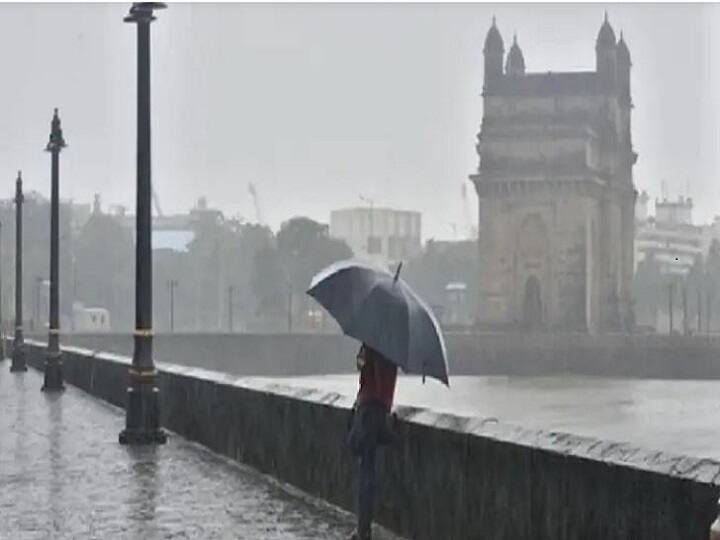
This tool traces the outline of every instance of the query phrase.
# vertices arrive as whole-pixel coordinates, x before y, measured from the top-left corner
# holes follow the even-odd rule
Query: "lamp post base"
[[[159,391],[154,381],[140,381],[134,380],[131,374],[131,381],[128,391],[126,414],[126,427],[119,435],[120,444],[140,445],[163,444],[167,442],[167,434],[160,426]]]
[[[159,428],[152,431],[139,431],[124,429],[119,436],[119,443],[125,445],[154,445],[165,444],[167,441],[167,434],[163,429]]]
[[[12,358],[12,362],[10,368],[10,372],[26,372],[27,368],[24,347],[18,347],[16,346],[13,351]]]
[[[48,352],[47,355],[44,366],[44,384],[41,391],[64,391],[65,389],[63,378],[63,366],[60,352]]]

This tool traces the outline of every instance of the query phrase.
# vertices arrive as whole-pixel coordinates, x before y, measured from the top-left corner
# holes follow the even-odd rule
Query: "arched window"
[[[530,275],[525,284],[523,306],[523,321],[524,325],[527,330],[537,330],[541,328],[543,324],[543,312],[540,280],[534,275]]]

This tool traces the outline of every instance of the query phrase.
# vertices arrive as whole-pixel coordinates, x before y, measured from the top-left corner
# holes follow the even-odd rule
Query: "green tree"
[[[301,327],[306,324],[305,315],[312,304],[306,292],[314,275],[332,263],[352,257],[352,251],[343,240],[331,238],[328,233],[328,227],[306,217],[295,217],[282,224],[276,238],[275,247],[263,250],[257,259],[255,267],[256,273],[265,272],[266,276],[256,275],[254,283],[261,283],[257,291],[262,295],[258,304],[260,317],[263,318],[269,314],[263,312],[264,309],[287,314],[288,304],[288,290],[291,290],[293,318],[295,327]],[[276,254],[272,254],[272,249],[276,249]]]
[[[75,270],[77,282],[77,299],[89,307],[102,307],[109,310],[111,323],[114,330],[128,330],[134,328],[134,282],[135,268],[134,243],[131,233],[115,217],[100,213],[94,213],[85,224],[77,238],[75,254]]]
[[[259,300],[259,295],[255,288],[255,278],[256,260],[260,253],[273,248],[274,244],[274,236],[272,232],[267,226],[256,224],[241,224],[236,228],[239,239],[236,254],[234,280],[237,291],[236,303],[243,309],[237,311],[241,314],[241,320],[248,323],[254,318],[257,311]]]
[[[295,217],[282,224],[277,236],[277,247],[282,265],[286,272],[287,278],[295,291],[305,291],[308,287],[313,276],[318,272],[332,263],[352,257],[352,251],[343,240],[329,238],[327,226],[305,217]]]
[[[194,230],[195,236],[189,247],[187,285],[178,287],[183,289],[183,295],[189,293],[188,301],[194,314],[194,322],[189,325],[193,328],[208,330],[224,330],[228,329],[229,307],[229,288],[233,287],[233,313],[234,327],[239,328],[253,317],[258,299],[253,284],[256,255],[262,250],[268,249],[273,244],[273,234],[269,228],[255,224],[247,224],[238,219],[206,220],[196,223]]]
[[[26,323],[32,318],[39,318],[32,325],[35,331],[41,331],[48,317],[47,289],[43,287],[39,317],[35,314],[37,297],[36,278],[49,279],[49,268],[50,208],[49,201],[36,192],[26,193],[23,209],[23,307]],[[2,225],[2,259],[0,263],[2,274],[2,318],[7,327],[14,318],[15,264],[15,205],[11,199],[0,202],[0,221]],[[74,249],[70,223],[72,215],[69,206],[61,203],[59,219],[60,229],[60,316],[66,318],[71,314],[72,296],[72,254]]]
[[[436,242],[430,239],[420,255],[408,263],[406,268],[402,270],[403,279],[430,305],[442,309],[446,302],[447,298],[446,288],[449,283],[460,282],[467,284],[467,301],[471,313],[477,299],[477,292],[478,258],[477,245],[476,241],[452,242]]]
[[[190,284],[184,284],[183,289],[191,287],[191,302],[194,322],[192,327],[198,330],[210,330],[219,331],[223,329],[224,313],[226,294],[227,278],[232,269],[229,260],[231,252],[237,248],[236,241],[233,231],[222,221],[202,221],[195,224],[194,229],[194,237],[189,246],[188,256],[191,273],[190,278]]]
[[[255,296],[255,302],[254,319],[265,322],[274,321],[279,321],[285,318],[287,314],[287,291],[288,287],[284,270],[281,265],[279,252],[274,246],[268,245],[257,252],[253,260],[252,286]]]
[[[170,282],[175,280],[174,295],[174,331],[186,331],[194,328],[195,322],[194,301],[192,273],[190,266],[190,259],[187,253],[168,249],[154,250],[153,257],[153,272],[154,276],[153,289],[154,327],[159,331],[170,331]]]

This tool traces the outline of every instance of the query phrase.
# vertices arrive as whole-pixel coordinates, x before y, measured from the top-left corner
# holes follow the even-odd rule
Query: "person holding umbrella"
[[[390,412],[393,401],[398,367],[407,373],[434,377],[449,387],[447,356],[443,337],[438,323],[431,311],[415,292],[399,276],[402,262],[394,274],[357,261],[342,261],[329,266],[314,277],[307,293],[321,304],[338,323],[345,334],[359,340],[362,344],[357,359],[360,375],[360,387],[354,409],[349,437],[350,447],[360,459],[360,479],[358,483],[358,530],[352,535],[351,540],[370,540],[371,526],[374,492],[375,453],[379,444],[388,444],[392,438],[389,427]]]
[[[349,437],[350,446],[360,463],[358,487],[358,522],[357,529],[353,534],[350,540],[370,540],[374,498],[375,470],[375,458],[378,445],[390,443],[391,437],[388,421],[393,401],[397,377],[397,367],[377,351],[363,343],[357,355],[357,365],[360,371],[360,386],[354,408]]]

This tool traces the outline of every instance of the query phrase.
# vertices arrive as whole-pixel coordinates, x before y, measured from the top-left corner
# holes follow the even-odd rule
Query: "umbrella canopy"
[[[406,372],[434,377],[448,386],[448,371],[446,350],[439,324],[428,307],[419,297],[399,276],[357,261],[341,261],[326,268],[314,277],[307,293],[318,301],[336,320],[345,334],[361,341],[379,352]]]

